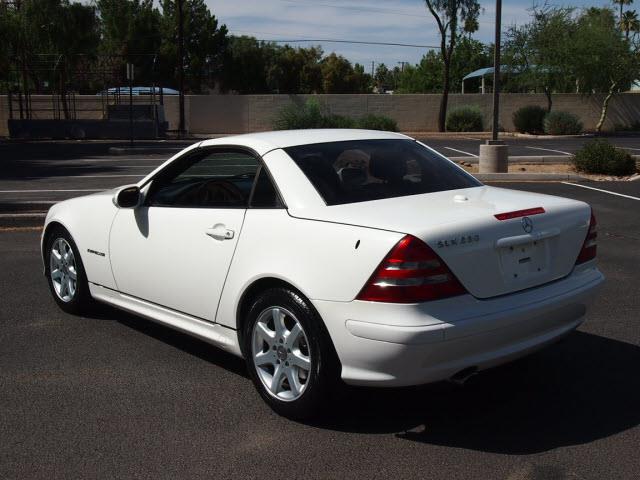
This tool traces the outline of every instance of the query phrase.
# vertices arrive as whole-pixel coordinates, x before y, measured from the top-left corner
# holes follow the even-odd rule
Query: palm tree
[[[620,27],[625,33],[626,38],[628,39],[630,32],[638,32],[640,29],[640,20],[635,10],[627,10],[622,16],[620,22]]]
[[[623,5],[629,5],[633,3],[633,0],[612,0],[612,3],[617,4],[620,6],[620,12],[619,19],[622,20],[623,14]]]

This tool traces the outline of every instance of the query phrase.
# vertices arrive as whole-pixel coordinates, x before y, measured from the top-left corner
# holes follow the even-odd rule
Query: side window
[[[178,163],[174,166],[169,166],[166,172],[161,173],[159,177],[153,180],[150,190],[147,203],[152,206],[175,207],[228,208],[245,208],[248,204],[250,194],[259,166],[258,160],[248,153],[238,150],[214,150],[194,153]]]
[[[265,168],[261,168],[255,185],[251,202],[251,207],[256,208],[278,208],[282,206],[275,188]]]

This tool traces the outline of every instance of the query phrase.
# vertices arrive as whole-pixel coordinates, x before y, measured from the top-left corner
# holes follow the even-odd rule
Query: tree
[[[451,61],[458,39],[465,27],[469,28],[474,28],[471,19],[477,19],[480,9],[479,1],[473,0],[425,0],[426,7],[435,19],[440,35],[440,51],[443,62],[443,87],[438,122],[438,129],[444,132],[446,117],[449,91],[450,89],[450,73]]]
[[[450,88],[454,91],[461,91],[462,85],[462,78],[470,72],[486,67],[492,64],[492,57],[490,54],[489,47],[481,42],[466,37],[462,37],[453,53],[451,60],[450,75],[451,73]]]
[[[364,74],[364,67],[357,65],[357,70],[356,72],[350,62],[342,56],[331,53],[321,61],[323,93],[365,93],[369,89],[364,90],[368,75]]]
[[[614,95],[629,88],[633,81],[640,77],[640,58],[637,46],[632,44],[620,34],[613,12],[606,8],[589,8],[578,18],[576,33],[573,39],[572,48],[573,67],[581,92],[586,95],[603,94],[600,117],[595,130],[600,131],[605,121],[609,104]]]
[[[209,10],[204,0],[184,0],[183,6],[184,44],[184,70],[189,73],[186,78],[186,89],[196,93],[204,91],[206,87],[213,88],[222,75],[222,66],[229,40],[226,25],[219,25],[217,19]],[[160,47],[162,64],[171,67],[165,74],[175,82],[177,76],[178,46],[177,7],[175,0],[162,0],[162,42]]]
[[[552,109],[552,93],[559,91],[567,91],[576,83],[571,74],[572,55],[571,46],[574,42],[574,35],[577,28],[572,9],[568,8],[544,8],[533,10],[533,19],[528,24],[512,27],[507,31],[504,52],[504,63],[509,66],[510,73],[515,73],[515,81],[524,90],[536,90],[541,87],[547,98],[547,111]]]
[[[441,92],[443,83],[442,78],[443,64],[441,56],[436,52],[432,50],[423,56],[419,64],[415,65],[406,65],[404,69],[399,76],[397,89],[399,93],[434,93]]]
[[[621,20],[623,16],[623,6],[625,5],[629,5],[633,3],[633,0],[612,0],[612,3],[615,4],[619,5],[620,9],[619,17],[617,17]]]
[[[157,62],[154,66],[154,55],[159,52],[162,41],[162,34],[161,30],[162,16],[151,0],[98,0],[97,5],[100,16],[101,41],[98,51],[101,55],[116,56],[122,56],[120,69],[124,72],[124,63],[132,63],[135,67],[135,82],[144,85],[150,85],[158,81]]]
[[[622,16],[619,23],[621,28],[625,33],[625,38],[629,39],[630,32],[637,33],[640,29],[640,21],[637,14],[635,10],[627,10]]]
[[[17,78],[10,78],[14,82],[20,84],[25,94],[32,91],[41,92],[46,84],[53,91],[57,91],[60,97],[64,117],[69,119],[69,112],[66,96],[67,80],[79,60],[78,55],[91,55],[95,53],[99,40],[98,20],[95,7],[65,0],[24,0],[16,3],[10,8],[5,4],[2,12],[7,14],[0,22],[0,27],[3,31],[3,46],[0,50],[4,55],[0,60],[16,66],[19,71]]]
[[[373,79],[378,92],[380,93],[394,88],[394,83],[393,72],[383,63],[381,63],[376,67]]]

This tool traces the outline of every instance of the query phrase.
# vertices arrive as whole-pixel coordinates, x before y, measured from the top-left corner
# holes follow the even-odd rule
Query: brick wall
[[[302,105],[309,96],[305,95],[203,95],[199,96],[186,96],[185,107],[186,128],[193,134],[236,133],[270,130],[278,110],[284,106],[293,103]],[[436,131],[440,99],[440,95],[379,95],[317,95],[318,99],[331,113],[356,117],[370,113],[386,115],[396,120],[400,130],[409,132]],[[600,114],[600,97],[585,98],[578,94],[558,94],[553,96],[553,109],[569,111],[579,116],[587,130],[594,129]],[[640,94],[628,93],[613,97],[604,129],[612,130],[615,124],[627,125],[640,120]],[[512,115],[521,106],[533,104],[546,106],[546,97],[542,94],[502,94],[501,99],[501,113],[500,124],[508,131],[513,130]],[[485,127],[490,128],[493,97],[489,94],[454,94],[450,97],[449,108],[467,105],[477,105],[484,113]],[[94,111],[100,108],[100,98],[95,96],[76,96],[76,103],[80,118],[95,118],[100,116]],[[171,129],[178,129],[178,96],[165,96],[165,113]],[[0,136],[6,136],[8,112],[6,97],[0,95]],[[36,104],[46,105],[51,99],[47,96],[33,96],[32,101]],[[136,101],[146,101],[140,97]],[[45,118],[43,113],[38,116]]]

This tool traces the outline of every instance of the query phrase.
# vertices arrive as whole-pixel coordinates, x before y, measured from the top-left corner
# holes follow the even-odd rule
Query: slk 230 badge
[[[452,238],[443,240],[439,240],[437,243],[437,248],[450,247],[454,246],[465,245],[479,242],[480,237],[477,233],[472,235],[464,235],[457,237]]]

